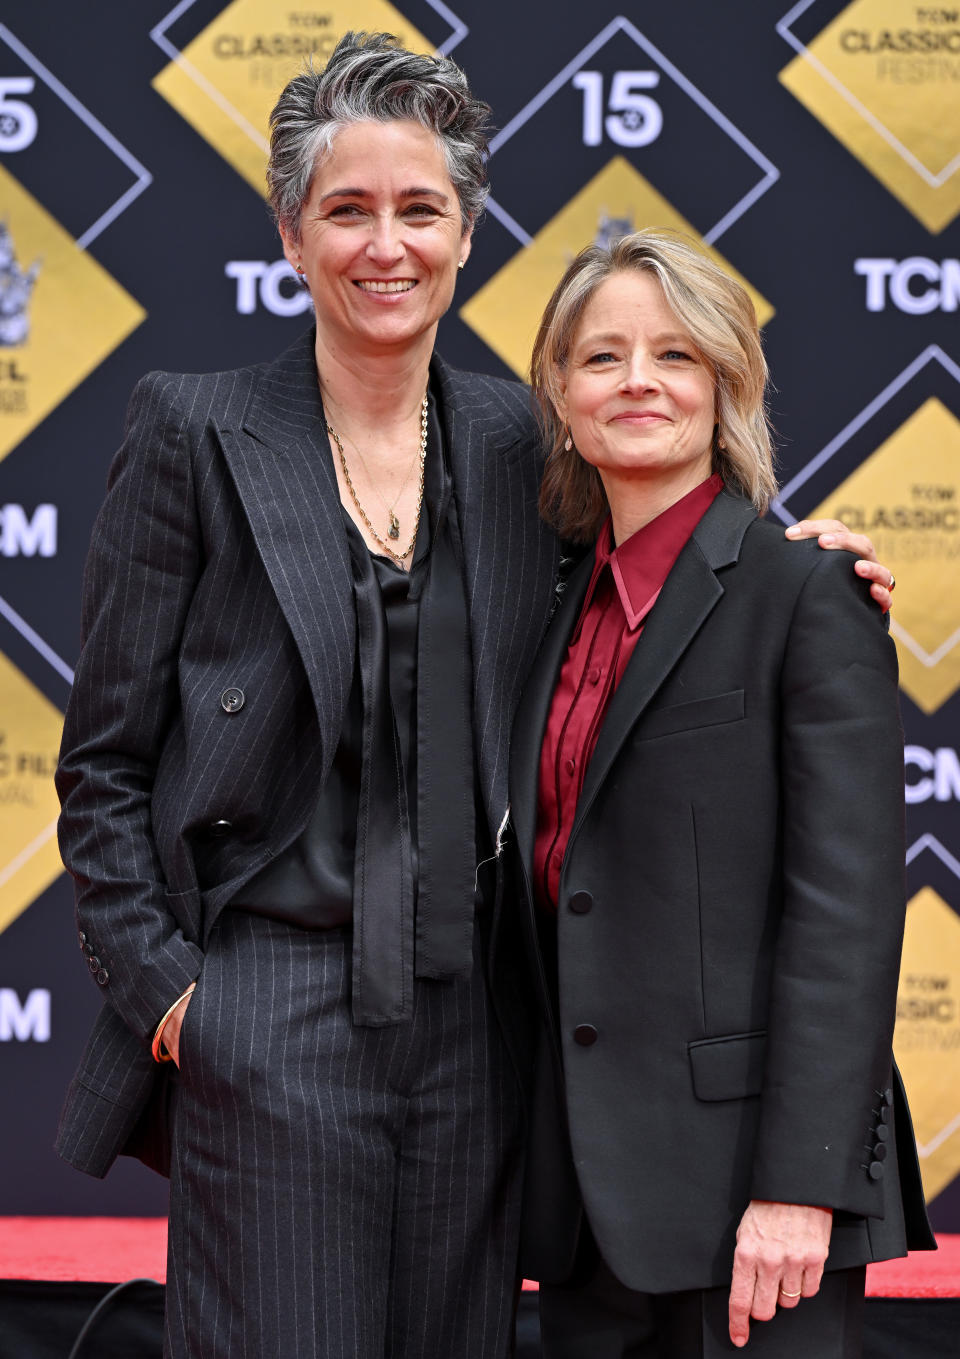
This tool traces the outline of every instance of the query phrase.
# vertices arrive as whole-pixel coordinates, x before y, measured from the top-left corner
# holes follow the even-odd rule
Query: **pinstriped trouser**
[[[212,932],[202,974],[181,1031],[179,1086],[174,1117],[165,1359],[495,1359],[511,1353],[519,1208],[520,1118],[516,1079],[488,1000],[478,941],[472,978],[458,983],[417,981],[413,1021],[383,1029],[355,1028],[349,1016],[350,931],[308,931],[241,911],[225,911]]]

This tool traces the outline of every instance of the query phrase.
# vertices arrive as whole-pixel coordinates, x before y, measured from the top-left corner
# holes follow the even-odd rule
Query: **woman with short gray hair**
[[[519,951],[505,945],[497,966],[496,1017],[488,993],[488,941],[503,889],[500,851],[507,815],[507,738],[521,688],[553,604],[559,544],[537,517],[541,446],[526,390],[514,383],[450,369],[433,351],[438,322],[451,303],[485,196],[486,111],[451,60],[412,54],[387,35],[346,35],[322,72],[307,71],[289,83],[273,112],[269,186],[286,256],[314,300],[315,327],[273,362],[218,375],[151,374],[138,385],[94,537],[84,591],[84,646],[67,715],[59,777],[63,858],[77,880],[80,941],[108,997],[63,1113],[60,1154],[97,1175],[124,1149],[171,1173],[166,1359],[497,1359],[511,1350],[521,1165],[520,1084],[507,1045],[524,1031],[509,970]]]
[[[451,60],[406,52],[389,36],[348,34],[323,68],[293,78],[274,108],[268,184],[286,255],[314,301],[315,327],[272,363],[205,377],[153,373],[139,385],[94,539],[85,593],[85,643],[67,719],[60,775],[63,856],[79,882],[79,926],[109,978],[109,1001],[63,1116],[61,1152],[97,1174],[130,1139],[140,1110],[173,1103],[166,1358],[497,1359],[512,1348],[521,1155],[519,1082],[487,992],[487,939],[500,888],[499,837],[506,813],[506,742],[514,707],[552,603],[558,546],[538,521],[539,439],[526,392],[518,384],[452,370],[433,353],[438,320],[449,307],[486,194],[486,109]],[[516,1032],[503,985],[503,1028]]]

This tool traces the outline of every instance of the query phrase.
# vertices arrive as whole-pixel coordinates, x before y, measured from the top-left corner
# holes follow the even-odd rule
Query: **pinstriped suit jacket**
[[[76,884],[80,939],[106,1001],[69,1092],[57,1141],[59,1153],[80,1169],[102,1176],[130,1140],[159,1079],[147,1049],[158,1019],[201,969],[205,940],[218,911],[243,883],[302,832],[336,749],[355,664],[355,622],[349,552],[319,396],[311,331],[272,363],[211,375],[150,374],[137,385],[94,534],[83,587],[83,648],[67,713],[57,782],[62,804],[59,844]],[[558,545],[537,518],[540,449],[527,391],[517,384],[454,370],[434,359],[463,543],[474,678],[476,766],[492,835],[507,808],[507,742],[517,701],[551,609]],[[220,697],[231,686],[243,690],[243,707],[229,713]]]

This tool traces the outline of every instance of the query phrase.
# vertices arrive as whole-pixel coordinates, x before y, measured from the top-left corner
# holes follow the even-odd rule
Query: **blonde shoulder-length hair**
[[[729,487],[737,488],[764,514],[777,488],[773,464],[773,451],[764,398],[768,375],[754,307],[745,289],[681,234],[659,229],[643,229],[620,239],[608,248],[589,246],[572,261],[547,304],[534,345],[531,366],[531,386],[537,402],[548,452],[540,499],[541,514],[566,540],[591,543],[609,510],[598,472],[573,449],[565,449],[568,431],[561,415],[565,370],[584,308],[600,285],[612,276],[633,270],[651,273],[660,284],[665,298],[714,374],[716,400],[716,425],[713,441],[713,465]]]

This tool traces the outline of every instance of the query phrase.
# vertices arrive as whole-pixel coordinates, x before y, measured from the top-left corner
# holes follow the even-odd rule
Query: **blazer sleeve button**
[[[884,1166],[879,1160],[872,1160],[869,1166],[868,1173],[871,1180],[878,1181],[884,1176]]]
[[[221,695],[220,699],[221,707],[225,712],[230,714],[238,712],[244,706],[245,700],[244,692],[239,687],[228,687]]]
[[[87,941],[87,937],[84,931],[78,931],[78,942],[81,949]]]
[[[96,975],[96,979],[99,985],[103,986],[106,985],[109,979],[109,975],[106,969],[101,968]]]
[[[887,1141],[890,1135],[889,1126],[882,1124],[877,1125],[874,1131],[877,1140],[882,1143]]]
[[[88,965],[91,972],[95,974],[100,969],[101,965],[99,958],[94,955],[88,958]]]
[[[592,1046],[597,1040],[599,1035],[596,1027],[591,1024],[578,1024],[573,1031],[573,1037],[575,1042],[581,1046]]]
[[[573,913],[580,914],[585,914],[590,912],[594,904],[592,895],[586,891],[578,891],[573,893],[569,900],[569,908]]]
[[[886,1144],[882,1142],[878,1142],[873,1148],[872,1153],[874,1160],[882,1162],[886,1159],[888,1152],[888,1148]]]
[[[884,1091],[883,1098],[884,1105],[892,1106],[894,1102],[894,1094],[892,1088],[888,1088]]]

